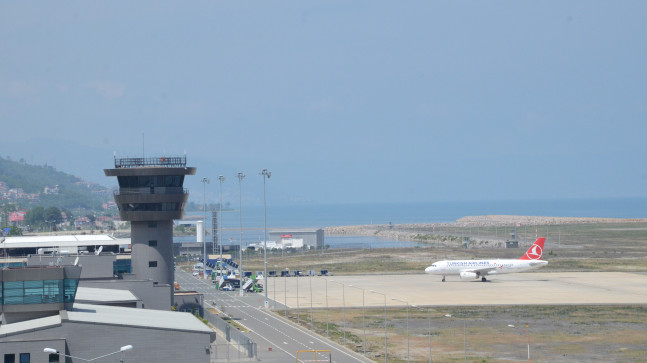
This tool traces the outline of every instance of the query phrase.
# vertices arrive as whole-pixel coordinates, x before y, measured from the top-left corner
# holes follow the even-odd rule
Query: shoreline
[[[593,224],[634,223],[647,222],[647,218],[606,218],[584,217],[558,217],[536,216],[500,215],[485,215],[483,216],[471,216],[463,217],[453,222],[433,223],[393,224],[381,224],[334,226],[324,228],[325,235],[332,236],[367,236],[384,238],[399,241],[428,242],[436,241],[436,237],[451,234],[451,228],[495,228],[502,227],[545,226]],[[505,239],[499,239],[501,243]],[[441,242],[445,242],[444,238]]]

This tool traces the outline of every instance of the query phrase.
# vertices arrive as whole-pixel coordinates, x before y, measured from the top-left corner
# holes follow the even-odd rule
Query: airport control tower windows
[[[184,175],[161,175],[153,176],[143,175],[141,176],[118,176],[118,181],[120,188],[146,188],[151,186],[156,187],[175,187],[179,188],[183,186]]]
[[[120,206],[120,210],[125,211],[177,211],[181,209],[181,204],[177,203],[128,203]]]

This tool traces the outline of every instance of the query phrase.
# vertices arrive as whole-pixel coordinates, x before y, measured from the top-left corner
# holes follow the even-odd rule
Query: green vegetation
[[[51,166],[43,166],[29,165],[24,162],[17,162],[6,159],[0,157],[0,182],[4,182],[9,189],[20,188],[24,193],[38,195],[36,199],[19,198],[8,202],[7,200],[0,201],[4,205],[10,203],[15,204],[22,209],[35,205],[46,207],[55,207],[59,208],[97,210],[101,208],[102,203],[112,198],[107,188],[94,184],[83,182],[80,178],[63,172],[57,171]],[[58,185],[58,191],[50,194],[44,194],[45,187],[53,187]]]
[[[409,308],[408,325],[406,308],[387,308],[387,346],[389,362],[407,362],[407,324],[409,328],[411,362],[429,362],[429,341],[434,362],[462,362],[466,357],[469,362],[504,362],[525,360],[527,353],[527,339],[529,338],[532,361],[591,361],[602,357],[609,362],[643,361],[647,354],[645,339],[647,332],[647,307],[641,305],[615,306],[604,305],[566,306],[473,306]],[[363,354],[363,331],[366,326],[366,340],[367,356],[378,362],[383,361],[384,345],[384,309],[371,307],[364,310],[358,308],[329,310],[327,316],[325,309],[316,309],[313,314],[315,331],[322,336],[328,336],[338,344],[343,344],[343,323],[346,316],[346,336],[347,348]],[[298,313],[301,326],[311,328],[310,311],[291,309],[288,313],[289,319],[296,323]],[[466,339],[465,352],[463,345],[463,333]],[[276,313],[284,316],[284,310]],[[462,327],[465,318],[465,331]]]

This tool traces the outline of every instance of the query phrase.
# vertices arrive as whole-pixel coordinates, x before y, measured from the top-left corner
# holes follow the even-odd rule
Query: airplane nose
[[[433,267],[431,266],[430,266],[425,269],[425,273],[429,273],[433,271]]]

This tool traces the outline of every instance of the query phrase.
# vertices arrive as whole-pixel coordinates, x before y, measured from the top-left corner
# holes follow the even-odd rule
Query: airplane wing
[[[462,272],[469,272],[474,273],[480,276],[484,276],[494,271],[496,271],[499,266],[493,266],[489,267],[478,268],[466,269],[460,271]]]

